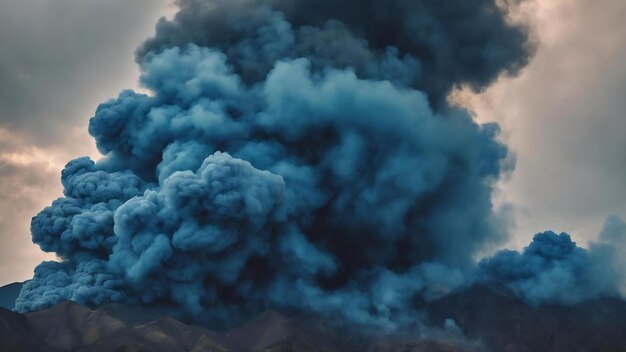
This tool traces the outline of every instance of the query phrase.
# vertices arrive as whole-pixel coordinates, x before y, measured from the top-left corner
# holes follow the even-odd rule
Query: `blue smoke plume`
[[[506,149],[497,139],[499,130],[496,124],[477,124],[467,112],[445,105],[445,96],[456,85],[465,84],[480,90],[503,72],[513,73],[527,61],[529,50],[524,30],[507,23],[495,0],[421,1],[336,1],[180,0],[180,11],[172,21],[160,20],[155,35],[136,51],[146,95],[128,90],[97,108],[88,128],[104,158],[96,162],[84,157],[69,162],[61,174],[65,194],[32,219],[32,239],[45,251],[57,253],[63,261],[41,263],[15,303],[17,312],[41,309],[68,299],[92,306],[113,302],[159,306],[184,319],[211,325],[231,325],[269,307],[332,315],[353,323],[389,328],[410,324],[416,317],[412,305],[416,299],[431,299],[460,285],[473,267],[473,255],[487,244],[499,243],[507,234],[491,203],[492,187],[502,173],[510,169]]]

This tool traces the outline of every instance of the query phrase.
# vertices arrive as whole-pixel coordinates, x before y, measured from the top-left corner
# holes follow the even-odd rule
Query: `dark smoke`
[[[531,48],[527,42],[527,35],[522,29],[508,24],[503,13],[494,0],[319,0],[315,1],[305,0],[179,0],[181,10],[172,21],[161,20],[157,26],[157,35],[145,43],[137,52],[139,62],[147,53],[191,43],[221,50],[246,82],[258,82],[264,79],[277,60],[307,57],[317,72],[328,68],[353,69],[359,77],[393,81],[425,92],[432,103],[440,107],[453,86],[463,84],[479,89],[488,85],[503,72],[514,74],[527,63]]]
[[[19,312],[41,309],[67,299],[90,305],[121,302],[160,306],[185,319],[213,325],[234,323],[270,306],[342,317],[345,321],[392,329],[416,320],[412,304],[416,299],[431,299],[460,285],[472,267],[474,253],[505,238],[503,226],[491,203],[492,185],[508,166],[506,148],[497,141],[498,125],[478,125],[467,112],[445,106],[445,96],[453,86],[464,84],[481,89],[503,72],[514,72],[528,60],[525,32],[507,23],[495,0],[423,1],[321,1],[183,0],[174,21],[160,20],[156,36],[143,44],[136,54],[142,73],[140,80],[150,95],[127,91],[99,106],[88,127],[104,157],[95,163],[85,157],[69,162],[62,174],[65,195],[32,219],[33,240],[44,250],[57,253],[64,261],[41,263],[15,303]]]

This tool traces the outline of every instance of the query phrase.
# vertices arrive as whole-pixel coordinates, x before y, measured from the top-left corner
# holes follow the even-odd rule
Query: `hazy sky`
[[[135,86],[138,72],[134,63],[133,51],[139,43],[152,33],[157,19],[173,10],[167,0],[0,0],[0,239],[0,284],[32,277],[32,269],[42,260],[55,258],[41,252],[30,240],[30,218],[61,194],[60,171],[68,160],[81,155],[96,155],[95,144],[87,132],[88,121],[98,103],[115,96],[121,89]]]
[[[504,132],[502,137],[517,155],[517,168],[501,186],[497,201],[512,203],[518,224],[510,245],[522,247],[535,232],[547,229],[571,232],[578,241],[595,236],[606,216],[611,214],[626,215],[626,110],[626,0],[529,0],[520,9],[519,18],[530,23],[538,43],[538,50],[530,65],[517,78],[503,78],[484,93],[459,92],[457,99],[473,109],[480,121],[499,121]],[[61,193],[59,172],[67,161],[76,156],[96,154],[93,141],[87,134],[87,122],[98,103],[116,95],[119,90],[136,85],[137,72],[133,59],[134,48],[152,32],[157,18],[173,11],[167,0],[0,0],[0,239],[0,284],[31,278],[33,266],[48,257],[30,242],[29,219]]]
[[[626,73],[626,0],[541,0],[527,3],[522,9],[530,23],[539,42],[539,48],[530,65],[515,79],[502,79],[484,93],[465,98],[480,120],[498,121],[504,130],[504,140],[517,155],[517,166],[509,180],[503,182],[501,198],[513,203],[516,208],[517,228],[512,243],[518,247],[527,244],[534,233],[548,229],[568,232],[581,243],[598,233],[607,215],[614,214],[625,217],[626,211]]]

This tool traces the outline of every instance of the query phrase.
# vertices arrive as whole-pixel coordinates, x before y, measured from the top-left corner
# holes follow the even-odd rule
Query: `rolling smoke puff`
[[[194,285],[200,280],[210,287],[212,281],[234,285],[241,276],[246,262],[255,254],[262,255],[266,253],[270,234],[266,226],[274,208],[280,203],[285,187],[282,177],[255,169],[249,163],[219,152],[208,157],[196,174],[190,171],[178,172],[166,179],[163,186],[156,192],[151,191],[126,203],[117,210],[115,220],[116,224],[115,231],[120,239],[111,258],[112,267],[122,272],[148,296],[152,296],[151,287],[157,287],[166,282],[177,281]],[[184,263],[179,271],[174,267],[169,271],[162,271],[164,263]],[[208,297],[197,297],[202,302]],[[192,301],[180,303],[200,304]]]
[[[112,302],[132,302],[132,299],[126,299],[118,288],[124,285],[123,280],[111,273],[106,273],[106,262],[101,259],[85,254],[78,254],[74,259],[61,262],[46,261],[37,266],[33,278],[25,283],[19,297],[17,298],[15,310],[19,311],[38,310],[47,308],[59,302],[70,300],[93,306],[96,306]]]
[[[65,260],[61,263],[42,263],[16,303],[17,311],[40,309],[66,298],[93,305],[109,301],[158,305],[183,318],[207,324],[232,324],[268,307],[287,308],[341,317],[350,322],[392,329],[415,321],[412,303],[417,298],[431,299],[461,284],[473,264],[472,256],[487,243],[496,243],[506,236],[491,203],[492,186],[504,169],[507,149],[497,141],[498,125],[475,123],[468,113],[441,104],[434,111],[429,101],[439,100],[454,84],[482,85],[526,60],[521,30],[508,26],[492,2],[464,2],[468,17],[452,16],[454,8],[427,1],[412,3],[396,1],[392,13],[376,12],[378,5],[367,2],[360,10],[373,14],[387,34],[373,37],[359,12],[353,18],[323,2],[311,9],[311,22],[299,19],[290,2],[228,1],[180,1],[181,10],[173,22],[160,20],[156,36],[139,48],[137,57],[142,73],[140,80],[150,95],[124,90],[118,97],[99,106],[88,127],[104,157],[95,164],[86,158],[70,162],[62,174],[65,196],[33,219],[33,238],[44,250],[56,252]],[[408,25],[418,15],[428,17],[434,32],[412,36]],[[464,56],[451,49],[457,41],[476,46]],[[480,36],[455,22],[476,23]],[[471,65],[476,72],[463,74]]]
[[[113,215],[116,208],[132,197],[141,194],[146,184],[130,171],[109,173],[98,169],[93,161],[88,158],[79,158],[68,163],[62,173],[62,181],[65,197],[56,200],[33,219],[31,225],[31,230],[33,242],[39,245],[44,251],[53,252],[65,258],[70,258],[76,253],[87,251],[105,256],[110,255],[110,250],[117,240],[113,233]]]
[[[566,233],[556,234],[550,231],[535,235],[532,243],[521,252],[507,250],[501,251],[490,258],[483,259],[479,265],[483,273],[487,278],[496,280],[508,286],[529,304],[535,306],[546,304],[575,304],[590,299],[601,297],[624,297],[624,287],[620,287],[626,279],[624,256],[626,252],[626,225],[619,217],[611,216],[607,220],[598,240],[590,243],[589,249],[584,249],[577,246]]]

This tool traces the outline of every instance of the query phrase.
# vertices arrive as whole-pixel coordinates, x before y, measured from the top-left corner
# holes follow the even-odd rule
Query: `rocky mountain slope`
[[[451,325],[457,330],[434,329],[425,333],[430,339],[412,339],[406,336],[381,336],[374,333],[368,334],[337,328],[318,319],[291,319],[275,311],[269,311],[239,327],[223,332],[217,332],[202,327],[185,324],[156,310],[113,304],[91,309],[72,302],[64,302],[46,310],[20,315],[0,307],[0,351],[168,351],[253,352],[465,352],[475,351],[512,352],[609,352],[626,351],[626,302],[614,299],[605,299],[590,301],[574,306],[548,306],[533,308],[523,303],[506,288],[493,284],[479,284],[464,288],[423,306],[423,319],[431,325],[439,327]]]
[[[436,325],[440,324],[446,319],[453,319],[468,338],[483,341],[492,351],[503,352],[588,352],[609,352],[626,351],[626,301],[608,298],[592,300],[570,306],[555,305],[533,308],[523,303],[507,288],[494,284],[482,284],[471,286],[448,295],[428,305],[427,310],[431,324]]]
[[[0,308],[0,351],[82,351],[87,352],[114,351],[137,352],[143,351],[246,352],[323,352],[364,351],[365,340],[357,341],[345,336],[338,336],[333,330],[316,323],[294,321],[274,311],[269,311],[240,327],[224,332],[215,332],[202,327],[185,324],[169,316],[162,316],[149,322],[125,321],[112,316],[106,311],[109,307],[94,310],[71,302],[64,302],[49,309],[22,315]],[[426,341],[416,344],[395,343],[384,347],[366,349],[373,352],[401,351],[412,352],[462,352],[462,349],[433,341]],[[116,304],[114,312],[119,313],[124,307]],[[129,310],[137,309],[129,306]]]
[[[23,283],[17,282],[1,287],[0,288],[0,307],[10,310],[13,308],[15,301],[19,294],[22,287]]]

